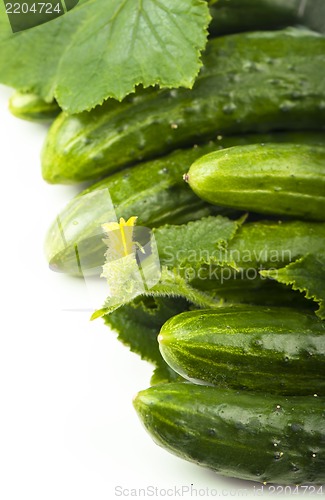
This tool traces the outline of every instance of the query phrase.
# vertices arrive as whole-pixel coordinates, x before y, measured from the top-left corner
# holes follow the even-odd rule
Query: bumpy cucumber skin
[[[185,378],[196,383],[206,383],[226,388],[243,389],[287,395],[312,395],[325,396],[325,324],[313,314],[307,314],[293,308],[251,306],[229,306],[214,310],[200,310],[184,312],[173,317],[164,324],[158,337],[161,354],[171,368]]]
[[[300,144],[256,144],[258,145],[235,146],[223,151],[217,151],[204,156],[195,161],[186,177],[192,189],[200,198],[211,203],[236,209],[251,211],[264,214],[291,216],[300,219],[325,221],[325,148],[320,146]]]
[[[11,97],[9,101],[9,109],[12,114],[17,117],[28,121],[51,122],[60,113],[61,109],[55,101],[48,103],[38,96],[31,93],[23,93],[16,91]]]
[[[44,179],[52,183],[66,183],[98,178],[133,163],[165,154],[178,147],[185,147],[214,138],[219,134],[230,134],[254,132],[264,133],[273,130],[322,129],[325,117],[325,89],[323,84],[325,73],[325,38],[313,32],[293,28],[276,32],[258,32],[233,35],[210,40],[203,58],[204,65],[192,90],[149,90],[119,103],[111,100],[90,112],[69,116],[63,113],[53,123],[44,146],[42,156],[42,169]]]
[[[137,394],[134,403],[135,408],[146,429],[157,444],[184,459],[214,470],[222,475],[261,482],[271,482],[286,485],[295,485],[304,483],[321,484],[325,482],[325,399],[312,396],[283,396],[265,395],[242,391],[240,392],[193,384],[176,382],[154,386]]]

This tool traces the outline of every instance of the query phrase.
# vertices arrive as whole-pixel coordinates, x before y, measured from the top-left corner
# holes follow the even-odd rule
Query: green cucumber
[[[210,6],[210,11],[212,18],[209,28],[209,31],[212,36],[216,36],[247,31],[268,30],[273,30],[296,24],[303,24],[303,19],[299,12],[299,5],[301,5],[301,0],[218,0],[215,5]]]
[[[92,111],[70,116],[63,112],[54,122],[48,134],[42,153],[42,169],[44,180],[53,183],[68,183],[94,179],[140,161],[166,154],[178,147],[187,147],[214,138],[219,134],[263,133],[274,130],[288,130],[323,129],[325,116],[325,37],[308,30],[293,28],[274,32],[257,32],[231,35],[210,40],[203,58],[204,65],[192,89],[162,90],[148,89],[134,95],[120,103],[111,99]]]
[[[161,354],[171,368],[185,378],[196,383],[206,383],[222,387],[266,392],[287,395],[312,395],[325,396],[325,324],[313,314],[304,313],[295,308],[275,307],[247,306],[230,306],[212,310],[199,310],[183,312],[171,318],[162,326],[158,338]]]
[[[204,156],[195,161],[186,175],[186,179],[193,190],[200,198],[211,203],[236,209],[251,211],[264,214],[292,216],[298,218],[325,221],[325,148],[320,146],[300,144],[259,144],[257,145],[235,146],[222,151],[215,151]]]
[[[304,483],[315,484],[323,484],[325,480],[325,398],[310,396],[292,396],[288,397],[221,389],[215,387],[201,386],[189,383],[175,382],[155,386],[140,392],[134,400],[134,406],[143,424],[156,443],[179,457],[216,471],[222,475],[261,482],[270,482],[287,485],[295,485]]]
[[[48,231],[45,242],[45,253],[51,269],[76,275],[82,274],[76,256],[76,248],[82,260],[82,271],[95,270],[104,263],[104,255],[107,248],[103,240],[104,235],[100,224],[124,217],[126,219],[133,216],[138,216],[137,226],[142,225],[149,227],[155,227],[168,223],[180,224],[197,219],[219,210],[214,207],[203,202],[182,182],[182,174],[191,163],[202,154],[213,150],[215,144],[209,144],[204,146],[182,151],[177,151],[161,159],[154,160],[114,174],[84,190],[67,205],[54,221]]]
[[[247,31],[268,30],[272,30],[295,25],[304,25],[317,31],[324,32],[325,28],[324,15],[325,17],[325,5],[323,0],[280,0],[218,0],[216,3],[210,6],[210,13],[212,17],[209,28],[209,31],[212,36],[216,36]]]
[[[220,137],[214,142],[201,147],[177,151],[165,157],[144,163],[111,175],[83,191],[64,208],[50,227],[45,242],[46,257],[52,269],[71,274],[80,274],[76,258],[76,247],[80,246],[80,250],[85,258],[87,269],[96,268],[103,264],[103,257],[106,247],[102,241],[101,224],[115,218],[138,216],[138,226],[155,227],[165,224],[182,224],[205,216],[211,213],[227,213],[226,209],[219,209],[200,200],[182,180],[182,176],[194,160],[215,149],[222,149],[238,144],[245,144],[265,142],[280,142],[291,141],[320,144],[325,143],[325,134],[313,132],[289,132],[285,133]],[[107,207],[111,198],[115,212]]]
[[[12,114],[17,117],[29,121],[51,122],[59,114],[61,110],[56,101],[46,102],[36,94],[18,92],[17,90],[11,97],[9,101],[9,109]]]

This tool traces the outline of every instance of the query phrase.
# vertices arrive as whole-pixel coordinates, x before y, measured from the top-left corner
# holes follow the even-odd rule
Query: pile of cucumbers
[[[9,109],[20,118],[52,121],[42,153],[42,174],[47,183],[88,183],[88,187],[71,201],[49,228],[46,240],[46,253],[51,269],[73,275],[99,274],[107,247],[101,229],[103,223],[137,217],[137,225],[150,228],[155,237],[161,266],[173,282],[141,295],[103,314],[104,320],[132,350],[156,366],[149,389],[139,392],[133,403],[142,422],[157,443],[178,456],[228,476],[267,483],[292,484],[325,483],[325,311],[325,153],[325,36],[315,30],[323,26],[303,20],[300,1],[220,0],[211,9],[210,38],[202,60],[204,64],[193,89],[139,89],[121,102],[110,100],[88,112],[72,116],[30,94],[14,94]],[[82,267],[77,256],[82,253]]]

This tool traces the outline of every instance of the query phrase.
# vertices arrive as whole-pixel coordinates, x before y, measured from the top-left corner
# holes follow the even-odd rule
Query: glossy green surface
[[[223,475],[247,480],[293,485],[305,483],[323,484],[325,480],[325,398],[310,396],[274,396],[242,391],[240,392],[186,383],[170,383],[155,386],[138,393],[134,401],[134,406],[144,426],[158,445],[184,459],[211,469]]]
[[[237,33],[246,31],[267,30],[273,30],[296,24],[302,24],[303,16],[299,14],[299,10],[300,0],[218,0],[215,5],[210,7],[210,11],[212,18],[209,29],[212,36],[219,36],[232,33]]]
[[[42,169],[44,179],[52,183],[68,183],[97,178],[136,162],[166,154],[178,147],[186,147],[215,138],[219,134],[263,133],[274,130],[295,130],[320,129],[324,127],[325,109],[325,37],[307,30],[293,28],[275,32],[257,32],[231,35],[210,40],[203,58],[204,65],[192,90],[183,89],[158,91],[150,89],[140,92],[121,102],[110,100],[90,112],[69,116],[63,113],[53,123],[44,146],[42,156]]]
[[[60,113],[61,109],[55,101],[48,103],[35,94],[29,93],[23,93],[16,91],[11,97],[9,101],[9,109],[12,114],[17,117],[29,121],[51,122]]]
[[[214,150],[226,148],[239,144],[295,141],[313,144],[325,144],[325,134],[320,132],[285,132],[270,134],[250,134],[239,136],[221,137],[214,142],[200,147],[177,151],[165,157],[138,165],[113,174],[83,191],[64,208],[50,227],[45,242],[47,260],[54,269],[73,274],[80,274],[76,260],[75,247],[81,245],[85,267],[90,268],[100,266],[103,262],[103,256],[106,248],[102,241],[101,224],[120,217],[128,218],[132,216],[138,216],[138,225],[149,227],[156,227],[163,224],[180,224],[203,217],[211,213],[230,213],[229,209],[220,209],[201,201],[183,180],[183,175],[197,158]]]
[[[82,266],[85,271],[100,266],[104,263],[104,257],[106,246],[103,241],[104,234],[100,225],[122,217],[126,220],[134,215],[138,217],[137,226],[155,227],[168,223],[180,224],[206,216],[218,209],[201,201],[182,180],[182,176],[192,162],[203,153],[212,151],[215,145],[210,144],[205,146],[182,151],[175,152],[161,159],[154,160],[122,171],[112,175],[83,191],[69,203],[53,222],[47,234],[45,244],[46,257],[51,267],[55,270],[72,274],[80,274],[76,257],[76,246],[83,261]]]
[[[265,214],[290,216],[304,219],[325,221],[325,148],[320,146],[301,144],[259,144],[257,145],[235,146],[226,150],[213,152],[196,160],[189,170],[187,177],[190,186],[197,195],[204,200],[218,205]]]
[[[190,381],[198,383],[207,383],[226,388],[243,389],[289,395],[312,395],[325,396],[325,324],[313,314],[308,314],[293,308],[268,307],[247,305],[222,307],[216,310],[200,310],[184,312],[173,317],[164,324],[158,337],[161,354],[172,369]]]

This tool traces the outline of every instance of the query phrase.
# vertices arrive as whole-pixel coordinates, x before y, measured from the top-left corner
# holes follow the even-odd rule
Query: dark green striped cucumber
[[[12,114],[17,117],[29,121],[51,122],[59,114],[61,110],[56,101],[46,102],[36,94],[18,92],[17,90],[11,97],[9,101],[9,109]]]
[[[54,122],[48,134],[42,153],[42,170],[44,179],[52,183],[62,183],[77,182],[97,178],[136,162],[166,154],[178,147],[187,147],[214,138],[219,134],[229,134],[286,130],[323,129],[325,116],[325,37],[308,30],[292,28],[281,31],[246,33],[222,37],[210,40],[203,58],[204,65],[192,89],[164,90],[147,89],[121,102],[110,100],[91,111],[72,116],[62,113]]]
[[[219,209],[203,202],[194,194],[188,186],[184,186],[182,175],[185,169],[197,158],[202,154],[213,150],[216,144],[209,144],[204,146],[182,151],[177,151],[161,159],[154,160],[114,174],[84,190],[71,201],[58,216],[50,227],[46,237],[45,246],[46,256],[51,269],[76,275],[82,274],[81,270],[96,273],[99,266],[103,266],[106,247],[103,241],[104,236],[101,224],[123,217],[127,219],[133,216],[138,216],[137,225],[143,225],[147,227],[155,227],[167,223],[180,224],[206,216]],[[79,266],[80,257],[82,261],[82,270]],[[79,260],[75,257],[78,251]]]
[[[301,0],[219,0],[209,8],[212,18],[209,28],[209,31],[212,36],[216,36],[247,31],[268,30],[272,30],[286,27],[292,25],[304,23],[303,13],[299,7]]]
[[[308,314],[293,308],[244,305],[246,306],[228,306],[213,310],[199,310],[184,312],[169,319],[162,327],[158,338],[161,354],[171,368],[185,378],[196,383],[206,383],[228,388],[243,389],[289,395],[312,395],[325,396],[325,324],[313,314]]]
[[[259,144],[257,145],[234,146],[223,151],[216,151],[208,154],[196,160],[185,177],[196,194],[205,201],[223,206],[265,214],[293,216],[297,218],[325,221],[325,148],[320,146],[300,144]]]
[[[291,396],[287,397],[241,391],[228,390],[207,386],[201,386],[189,383],[176,382],[154,386],[139,393],[134,400],[134,406],[145,427],[157,444],[182,458],[213,470],[223,475],[242,479],[288,485],[295,485],[304,483],[323,484],[325,480],[325,398],[310,396]]]
[[[325,4],[323,0],[219,0],[210,6],[210,11],[212,18],[209,28],[209,31],[212,36],[216,36],[247,31],[268,30],[272,30],[295,25],[304,25],[317,31],[324,32],[325,26]]]

